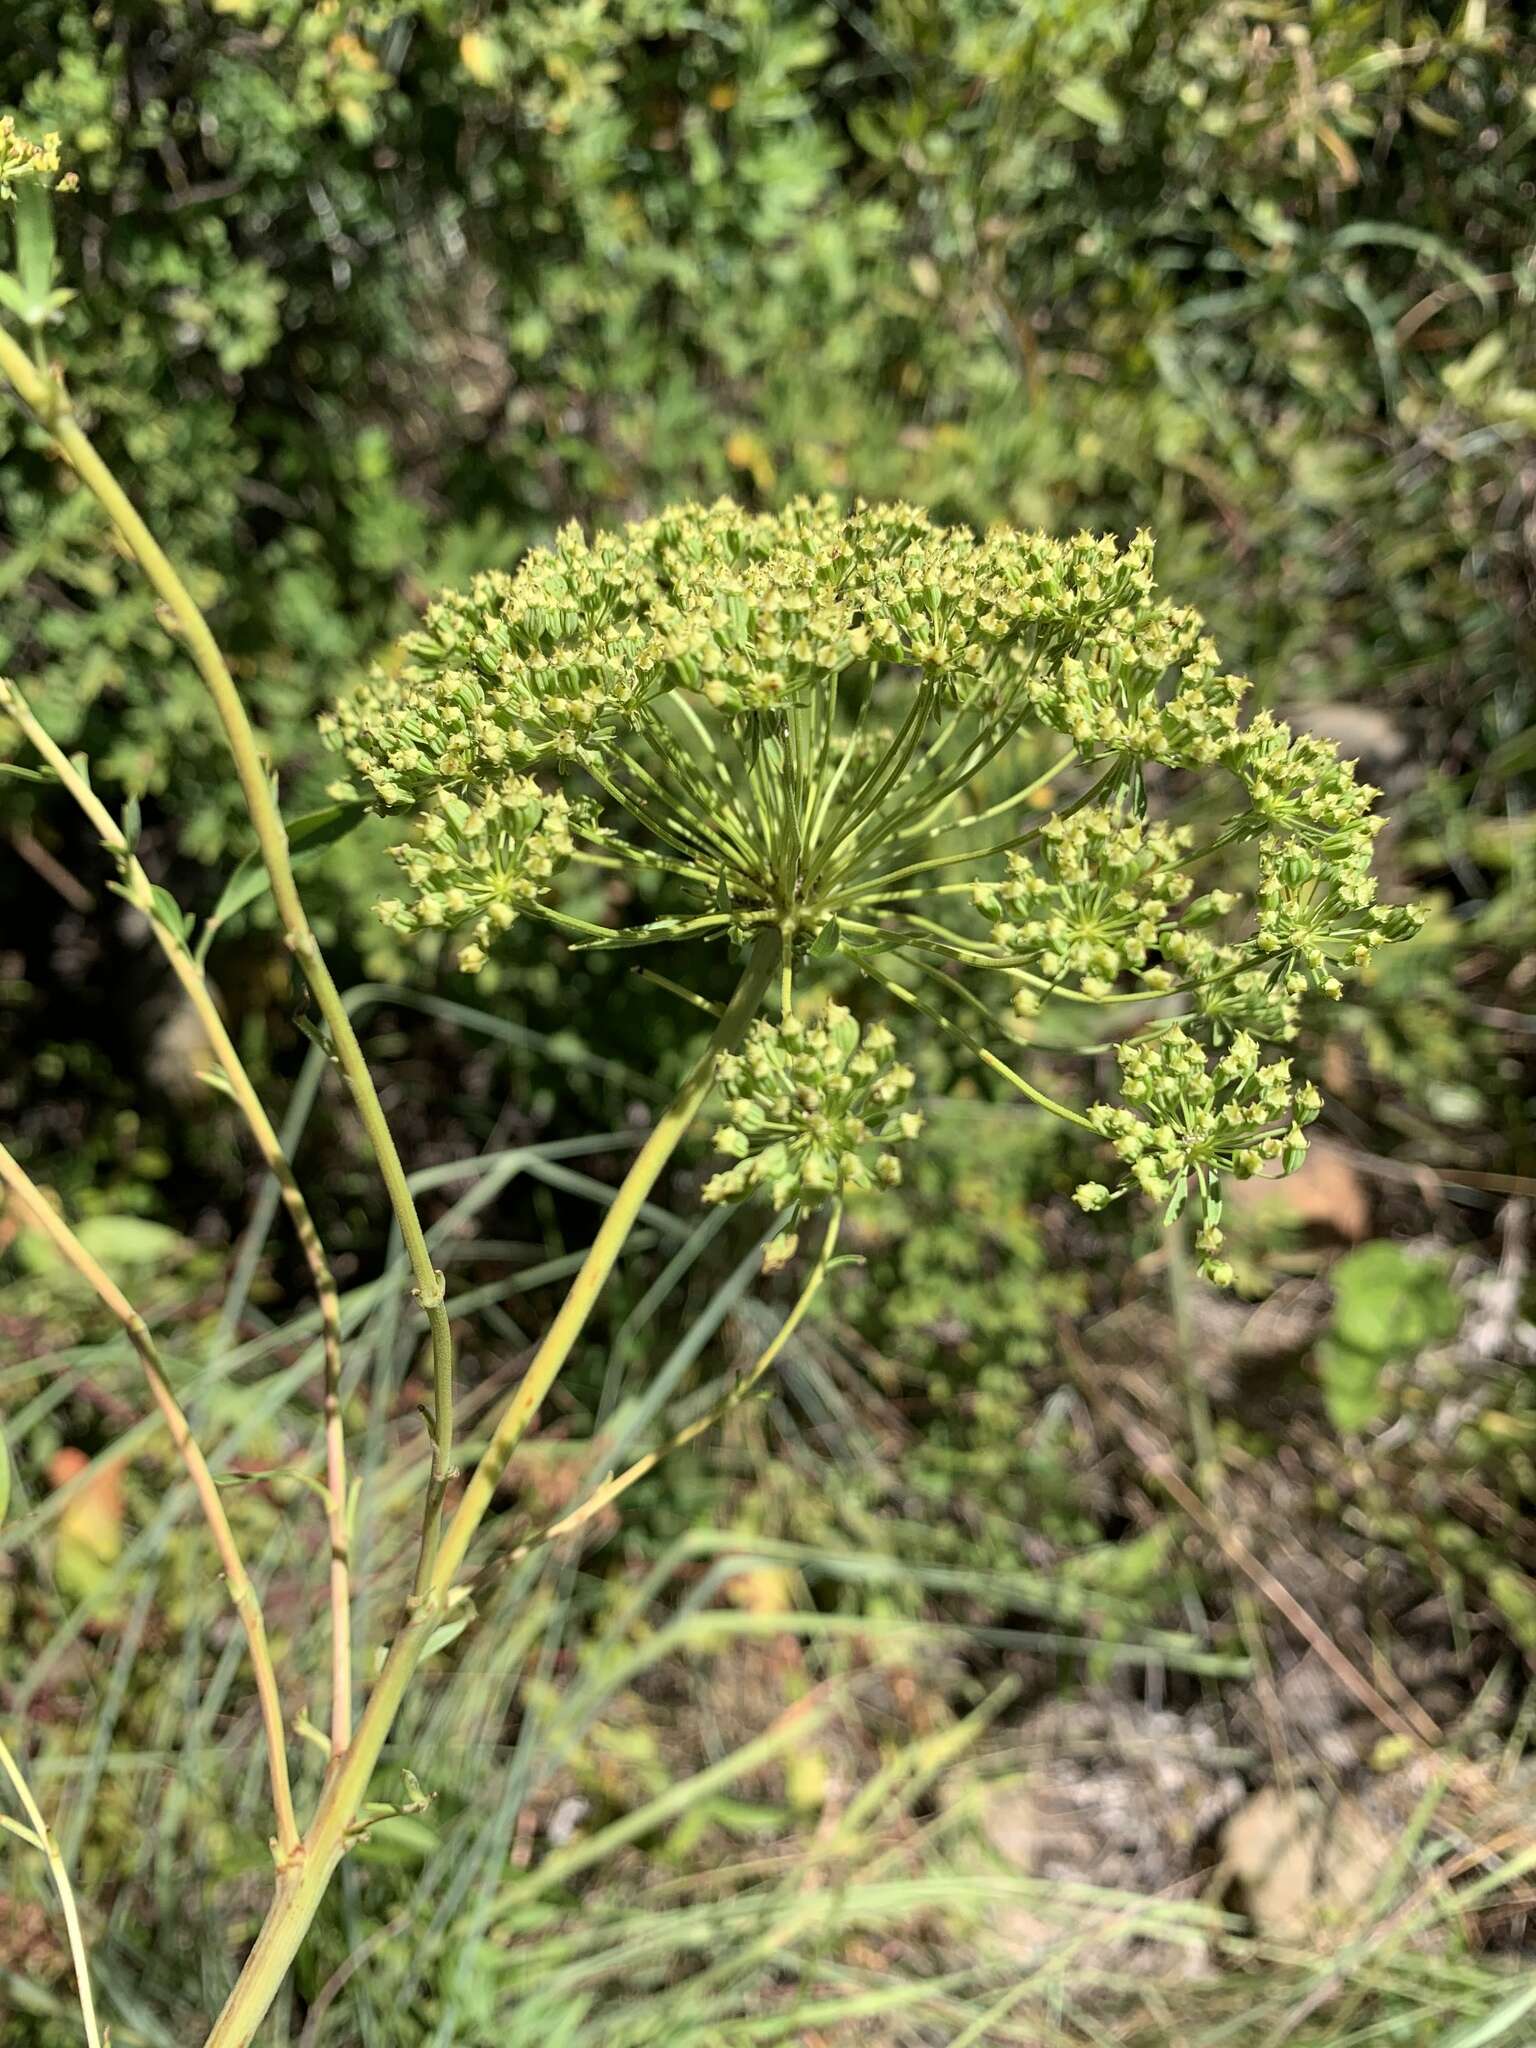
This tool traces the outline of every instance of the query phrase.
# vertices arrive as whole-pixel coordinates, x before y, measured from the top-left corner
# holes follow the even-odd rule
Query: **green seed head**
[[[1258,1048],[1294,1037],[1305,996],[1335,996],[1380,946],[1412,933],[1420,913],[1376,901],[1373,798],[1330,744],[1260,713],[1243,722],[1244,683],[1225,672],[1198,616],[1156,592],[1150,541],[939,527],[921,509],[800,499],[773,513],[685,505],[596,537],[568,528],[517,566],[450,592],[324,723],[353,793],[413,819],[397,859],[411,889],[379,906],[393,929],[462,935],[458,961],[473,972],[521,917],[544,918],[578,945],[745,943],[774,934],[789,982],[835,960],[874,1005],[892,994],[983,1049],[998,1075],[1047,1009],[1085,1005],[1119,1019],[1121,1098],[1090,1113],[1125,1177],[1173,1216],[1193,1191],[1210,1231],[1220,1178],[1298,1159],[1313,1097]],[[790,1002],[720,1066],[726,1107],[711,1201],[762,1191],[790,1214],[900,1178],[896,1146],[915,1135],[911,1070],[894,1060],[888,1029],[831,1008],[806,1024]],[[584,925],[570,910],[563,877],[587,860],[623,879],[632,925]],[[1113,1192],[1088,1182],[1089,1207]]]

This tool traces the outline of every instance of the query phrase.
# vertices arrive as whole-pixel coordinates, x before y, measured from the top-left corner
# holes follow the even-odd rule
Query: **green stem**
[[[920,1011],[946,1031],[960,1039],[990,1069],[1039,1107],[1064,1120],[1089,1130],[1093,1128],[1088,1119],[1035,1087],[994,1054],[969,1031],[919,996],[889,978],[873,962],[866,961],[863,968],[896,999]]]
[[[832,1266],[843,1212],[840,1202],[833,1207],[822,1246],[798,1296],[781,1325],[755,1361],[718,1403],[623,1470],[602,1482],[586,1499],[523,1540],[497,1563],[519,1563],[541,1545],[567,1537],[588,1524],[675,1451],[688,1445],[726,1419],[760,1384],[803,1321]]]
[[[119,824],[38,719],[14,684],[0,677],[0,707],[16,721],[118,862],[126,898],[140,911],[198,1019],[231,1092],[276,1183],[312,1277],[320,1316],[324,1375],[324,1433],[326,1457],[331,1627],[331,1752],[339,1757],[350,1739],[352,1695],[349,1546],[347,1530],[347,1461],[340,1392],[343,1362],[339,1297],[324,1245],[280,1139],[230,1037],[203,970],[187,945],[158,915],[152,885]]]
[[[758,937],[746,969],[707,1046],[633,1162],[556,1317],[497,1424],[445,1532],[433,1581],[434,1591],[443,1595],[459,1568],[510,1457],[565,1362],[649,1194],[711,1088],[718,1055],[738,1044],[771,982],[778,962],[779,934],[767,930]]]
[[[202,613],[175,568],[73,415],[61,378],[41,372],[11,336],[0,327],[0,369],[109,516],[174,622],[211,696],[225,734],[286,939],[324,1019],[383,1179],[414,1278],[416,1295],[429,1321],[436,1403],[426,1545],[434,1541],[451,1464],[453,1340],[443,1294],[402,1163],[348,1011],[311,931],[294,878],[286,833],[261,746],[227,664]]]
[[[455,1601],[453,1582],[510,1458],[576,1343],[642,1207],[708,1094],[719,1054],[739,1042],[773,978],[778,961],[779,934],[767,931],[758,938],[743,976],[711,1039],[630,1167],[554,1321],[504,1411],[435,1552],[435,1559],[363,1711],[352,1744],[329,1780],[297,1856],[282,1873],[262,1930],[204,2048],[248,2048],[291,1966],[338,1863],[415,1670],[434,1629]]]

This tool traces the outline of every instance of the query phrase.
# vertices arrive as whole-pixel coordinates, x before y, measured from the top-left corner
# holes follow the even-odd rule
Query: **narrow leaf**
[[[369,814],[367,804],[351,801],[330,805],[294,820],[286,830],[290,854],[296,860],[314,853],[346,836]],[[198,955],[200,964],[205,957],[215,932],[268,891],[271,880],[258,853],[245,855],[233,871],[205,925]]]
[[[150,890],[153,919],[185,945],[192,928],[188,916],[170,893],[159,885],[152,885]]]
[[[47,192],[36,180],[19,184],[15,194],[15,236],[18,278],[28,303],[22,315],[29,325],[41,325],[46,318],[54,264],[54,240],[51,205]]]
[[[5,271],[0,271],[0,305],[24,322],[28,320],[32,302],[15,277]]]

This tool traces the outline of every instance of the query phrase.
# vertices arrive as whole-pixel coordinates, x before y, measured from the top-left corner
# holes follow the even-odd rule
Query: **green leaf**
[[[433,1855],[442,1845],[436,1830],[416,1816],[393,1814],[367,1822],[366,1834],[352,1853],[359,1861],[377,1864],[416,1864]]]
[[[1358,221],[1342,227],[1329,237],[1328,246],[1335,250],[1376,246],[1400,247],[1419,255],[1426,263],[1438,265],[1455,277],[1487,308],[1495,304],[1495,293],[1489,280],[1478,267],[1453,245],[1426,229],[1400,223],[1380,221]]]
[[[290,856],[297,861],[347,836],[369,814],[369,805],[358,801],[339,802],[295,819],[286,829]],[[205,959],[216,931],[268,891],[271,880],[258,852],[244,856],[234,870],[206,922],[197,953],[199,964]]]
[[[1442,2039],[1441,2048],[1501,2048],[1509,2048],[1514,2041],[1516,2024],[1536,2008],[1536,1983],[1519,1985],[1495,2010],[1479,2020],[1470,2021]]]
[[[20,315],[29,325],[40,326],[46,321],[54,266],[54,239],[51,204],[47,190],[36,180],[22,183],[15,193],[15,224],[16,268],[21,290],[29,303]]]
[[[287,828],[289,851],[294,858],[300,858],[334,843],[354,830],[369,814],[370,807],[361,801],[349,800],[329,805],[295,819]]]
[[[8,1510],[12,1487],[12,1478],[10,1458],[3,1429],[0,1429],[0,1526],[3,1526]]]
[[[192,921],[170,893],[159,885],[152,885],[150,891],[153,919],[184,944],[188,941],[192,928]]]
[[[421,1653],[423,1662],[450,1644],[465,1632],[474,1616],[470,1611],[440,1625],[429,1637]]]
[[[1486,1573],[1486,1583],[1490,1595],[1504,1616],[1516,1640],[1528,1656],[1536,1654],[1536,1583],[1512,1565],[1496,1564]]]
[[[1333,1269],[1334,1306],[1330,1326],[1315,1351],[1319,1378],[1330,1419],[1340,1431],[1358,1431],[1383,1413],[1382,1375],[1388,1364],[1411,1359],[1431,1344],[1448,1340],[1460,1325],[1461,1307],[1440,1260],[1415,1257],[1392,1243],[1377,1240],[1344,1257]]]
[[[1453,1336],[1460,1323],[1460,1304],[1439,1260],[1415,1257],[1390,1242],[1376,1241],[1344,1257],[1332,1270],[1334,1302],[1331,1332],[1340,1342],[1382,1358],[1412,1357],[1431,1344]]]
[[[28,321],[32,303],[16,278],[4,271],[0,271],[0,304],[22,322]]]
[[[1085,75],[1065,81],[1056,89],[1055,96],[1058,103],[1068,111],[1097,129],[1109,141],[1119,138],[1123,123],[1122,111],[1118,103],[1099,80]]]
[[[318,1023],[301,1014],[294,1017],[295,1028],[334,1064],[339,1064],[337,1050],[329,1029],[323,1022]]]
[[[170,1226],[149,1219],[130,1216],[95,1216],[84,1220],[78,1225],[75,1234],[88,1251],[106,1267],[146,1267],[182,1256],[187,1248],[186,1240]]]
[[[1359,1348],[1326,1335],[1317,1345],[1316,1362],[1325,1404],[1331,1423],[1342,1433],[1354,1433],[1379,1417],[1383,1406],[1380,1380],[1388,1358],[1383,1353]]]

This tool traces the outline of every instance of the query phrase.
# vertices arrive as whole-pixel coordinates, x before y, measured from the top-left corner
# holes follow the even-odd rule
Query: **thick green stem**
[[[272,1905],[229,1999],[204,2048],[248,2048],[295,1957],[345,1848],[408,1686],[434,1628],[454,1603],[453,1582],[510,1458],[576,1343],[645,1202],[709,1092],[718,1055],[739,1042],[775,975],[780,951],[777,932],[760,935],[743,976],[712,1037],[630,1167],[557,1315],[492,1431],[492,1436],[436,1549],[435,1564],[421,1579],[406,1625],[395,1639],[347,1753],[330,1778],[296,1858],[281,1874]]]

